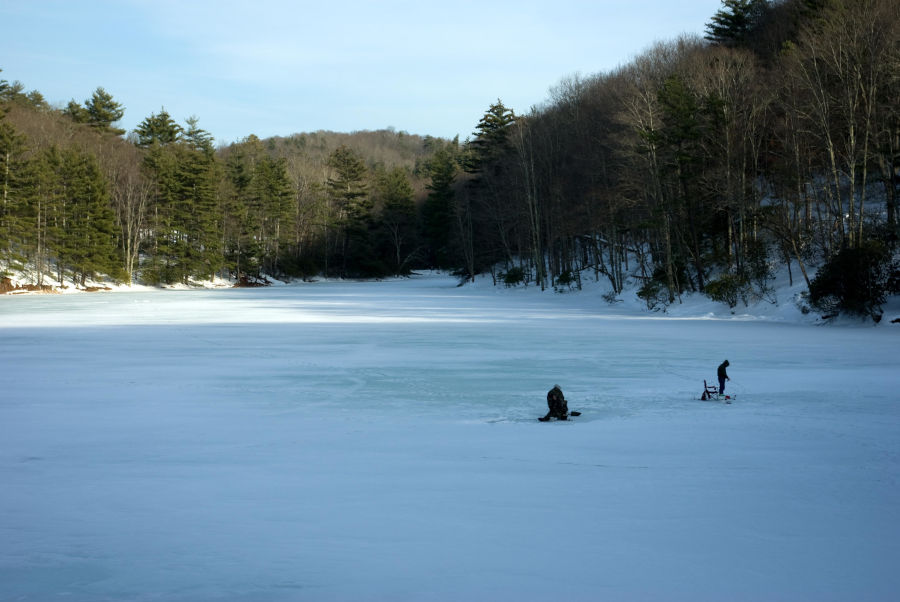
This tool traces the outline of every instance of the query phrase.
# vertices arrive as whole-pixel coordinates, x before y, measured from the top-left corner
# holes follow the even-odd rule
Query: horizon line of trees
[[[664,307],[692,290],[729,304],[769,297],[772,265],[781,262],[805,281],[818,307],[876,313],[879,295],[897,291],[897,206],[900,180],[900,6],[893,0],[725,0],[708,24],[706,38],[686,37],[657,44],[615,71],[561,80],[545,103],[519,116],[497,99],[463,143],[387,130],[349,134],[319,132],[260,140],[254,136],[218,149],[194,116],[179,124],[162,108],[127,135],[115,126],[125,110],[101,87],[86,101],[53,110],[38,92],[0,80],[0,272],[33,266],[36,280],[71,273],[82,283],[97,273],[160,285],[226,274],[243,281],[273,276],[379,277],[428,267],[453,270],[466,280],[489,271],[498,283],[533,283],[543,288],[577,286],[584,274],[608,279],[615,296],[635,277],[648,307]],[[828,287],[810,277],[811,266],[855,265],[866,279],[857,283],[832,278]],[[867,288],[868,302],[851,301],[840,289]]]

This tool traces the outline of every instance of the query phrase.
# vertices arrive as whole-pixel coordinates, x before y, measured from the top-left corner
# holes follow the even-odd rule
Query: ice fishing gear
[[[581,415],[581,412],[577,411],[568,412],[567,417],[556,418],[559,420],[568,420],[568,417],[576,417]],[[542,422],[546,422],[551,420],[552,416],[546,415],[548,416],[539,417],[538,420]]]
[[[727,404],[731,404],[732,396],[719,393],[719,388],[715,385],[711,385],[704,379],[704,390],[700,399],[703,401],[709,401],[713,400],[718,401],[723,401]]]

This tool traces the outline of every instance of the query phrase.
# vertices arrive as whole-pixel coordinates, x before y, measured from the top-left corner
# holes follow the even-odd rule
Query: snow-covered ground
[[[694,303],[671,308],[669,317],[648,313],[631,301],[609,306],[592,293],[562,294],[495,288],[484,282],[460,288],[448,276],[428,275],[405,280],[363,283],[318,282],[260,289],[195,290],[0,297],[0,600],[280,601],[457,600],[895,600],[900,589],[900,325],[849,323],[816,327],[789,302],[756,313]],[[581,416],[568,422],[541,423],[547,390],[557,382]],[[724,358],[730,359],[732,405],[697,400]]]

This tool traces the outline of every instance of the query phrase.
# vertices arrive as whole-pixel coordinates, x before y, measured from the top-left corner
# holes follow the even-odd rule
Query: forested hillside
[[[212,134],[202,129],[196,117],[178,125],[164,109],[148,117],[125,139],[114,126],[123,109],[101,88],[81,106],[73,101],[64,111],[49,107],[38,92],[25,93],[21,84],[4,82],[0,145],[3,151],[3,204],[0,216],[0,267],[8,271],[31,270],[36,284],[69,273],[81,281],[95,274],[151,284],[185,283],[218,275],[254,280],[269,275],[296,277],[321,273],[337,276],[374,276],[408,272],[422,254],[417,232],[415,200],[423,195],[428,177],[428,156],[444,142],[393,131],[342,133],[319,132],[262,140],[252,135],[236,144],[214,149]]]
[[[96,274],[151,284],[185,282],[222,274],[239,280],[307,276],[376,277],[423,268],[453,269],[466,279],[488,270],[506,284],[533,283],[541,287],[575,286],[586,276],[608,279],[616,295],[634,278],[649,308],[674,303],[685,291],[700,291],[729,305],[767,298],[773,269],[779,264],[809,284],[812,303],[825,312],[845,310],[876,315],[885,295],[899,291],[896,254],[900,152],[900,7],[895,0],[726,0],[710,18],[705,39],[685,37],[658,44],[613,71],[563,79],[542,105],[518,115],[497,99],[463,143],[386,130],[351,133],[315,132],[261,140],[253,136],[219,149],[195,117],[180,125],[162,108],[129,133],[115,128],[124,108],[101,87],[87,100],[56,109],[18,82],[0,84],[0,271],[32,273],[36,285],[69,273],[82,282]]]

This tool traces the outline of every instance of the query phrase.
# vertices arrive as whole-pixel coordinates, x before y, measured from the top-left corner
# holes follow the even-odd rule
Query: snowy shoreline
[[[561,305],[572,305],[571,298],[578,299],[573,304],[592,308],[600,314],[629,313],[687,319],[755,320],[818,325],[864,326],[897,326],[900,322],[900,296],[891,296],[883,306],[884,315],[877,325],[868,317],[843,315],[826,319],[814,311],[802,309],[806,286],[798,281],[790,285],[786,275],[782,273],[776,278],[772,294],[776,302],[760,301],[750,305],[740,304],[732,309],[699,293],[689,293],[663,310],[650,310],[632,287],[622,292],[612,305],[606,299],[611,290],[605,280],[582,280],[582,290],[542,291],[534,286],[505,287],[499,284],[495,285],[489,275],[482,275],[474,282],[465,283],[461,289],[480,293],[514,297],[532,295],[565,298]],[[0,294],[0,304],[4,297],[38,295],[67,295],[89,292],[112,293],[146,293],[157,292],[219,290],[267,287],[240,287],[234,281],[218,278],[208,281],[162,286],[131,285],[108,282],[91,282],[82,289],[70,281],[61,286],[44,285],[45,290],[27,290],[26,279],[6,278],[17,289]],[[269,287],[301,287],[327,283],[364,284],[388,283],[394,281],[433,279],[444,281],[448,290],[459,284],[453,277],[444,273],[427,271],[407,277],[388,278],[376,280],[352,280],[317,278],[306,281],[282,281],[272,278],[266,278]]]

